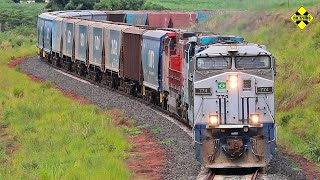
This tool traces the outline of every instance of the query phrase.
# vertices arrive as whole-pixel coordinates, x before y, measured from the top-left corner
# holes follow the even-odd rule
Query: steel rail
[[[204,180],[214,180],[215,174],[213,170],[209,170],[209,171]]]

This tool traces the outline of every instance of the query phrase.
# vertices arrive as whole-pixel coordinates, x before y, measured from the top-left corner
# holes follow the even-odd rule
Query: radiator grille
[[[250,90],[251,88],[251,80],[244,80],[243,83],[243,89],[246,90]]]

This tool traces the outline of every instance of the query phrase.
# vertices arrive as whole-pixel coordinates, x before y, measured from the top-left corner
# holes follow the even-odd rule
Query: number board
[[[195,88],[195,95],[212,95],[211,90],[211,88]]]
[[[273,87],[257,87],[256,89],[256,93],[273,93]]]

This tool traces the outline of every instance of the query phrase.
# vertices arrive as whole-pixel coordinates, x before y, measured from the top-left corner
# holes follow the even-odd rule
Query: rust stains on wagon
[[[121,60],[120,67],[120,75],[124,77],[138,82],[141,84],[143,80],[142,63],[141,51],[142,47],[142,34],[147,30],[134,27],[130,27],[132,28],[125,29],[123,32],[123,49],[125,49],[125,51],[123,51],[123,56]]]
[[[197,14],[192,12],[171,12],[171,21],[172,19],[173,28],[186,28],[196,24],[197,18]]]
[[[164,28],[168,28],[169,26],[169,24],[171,19],[171,15],[167,12],[150,12],[149,14],[148,12],[147,23],[149,26],[150,27]]]

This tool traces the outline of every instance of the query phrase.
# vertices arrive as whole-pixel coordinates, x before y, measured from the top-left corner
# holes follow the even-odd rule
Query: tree
[[[95,5],[96,0],[51,0],[46,7],[46,8],[57,11],[58,10],[88,10],[93,9],[94,3]]]
[[[70,0],[52,0],[47,4],[46,8],[50,9],[54,11],[64,10],[64,8],[69,1]]]

